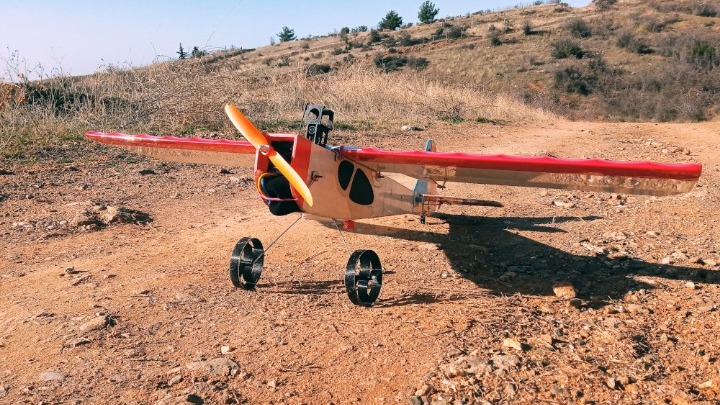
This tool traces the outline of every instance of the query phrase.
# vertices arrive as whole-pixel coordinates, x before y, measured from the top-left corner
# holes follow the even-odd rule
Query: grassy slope
[[[438,120],[519,121],[545,120],[555,113],[581,119],[680,121],[711,119],[719,114],[720,84],[720,20],[711,9],[698,9],[698,1],[662,2],[620,1],[608,10],[574,9],[558,5],[543,5],[467,16],[380,33],[382,40],[370,43],[371,33],[365,32],[320,37],[276,44],[255,50],[218,52],[200,59],[164,63],[126,71],[111,71],[83,77],[62,77],[25,85],[25,101],[7,100],[0,112],[0,148],[11,157],[34,147],[76,142],[85,129],[98,129],[173,134],[231,132],[221,108],[225,102],[238,103],[265,128],[272,130],[294,129],[305,101],[321,102],[333,107],[349,129],[388,129],[400,122],[424,125]],[[586,53],[583,59],[552,57],[554,42],[572,40]],[[377,66],[380,57],[389,67],[391,60],[428,61],[422,70],[406,66],[393,73],[384,73]],[[690,58],[697,43],[708,43],[717,54],[700,53],[710,63],[703,66]],[[590,37],[574,38],[569,25],[580,20],[591,29]],[[312,64],[330,67],[330,74],[309,76],[306,69]],[[532,28],[532,36],[523,31],[526,21]],[[628,43],[624,48],[617,45],[622,37]],[[493,34],[501,44],[491,45]]]

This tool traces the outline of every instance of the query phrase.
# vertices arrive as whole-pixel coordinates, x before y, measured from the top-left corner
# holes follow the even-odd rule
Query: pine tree
[[[437,15],[439,11],[439,9],[435,7],[435,4],[429,1],[424,1],[419,9],[418,16],[418,20],[422,23],[430,23],[434,22]]]
[[[286,42],[295,40],[296,38],[295,34],[293,29],[291,29],[286,26],[284,26],[281,31],[278,35],[280,42]]]
[[[380,22],[377,26],[382,29],[387,29],[394,30],[400,27],[403,23],[403,21],[399,14],[393,10],[390,10],[386,15]]]
[[[179,49],[176,53],[179,55],[179,59],[185,59],[187,58],[187,54],[183,48],[182,44],[180,43]]]

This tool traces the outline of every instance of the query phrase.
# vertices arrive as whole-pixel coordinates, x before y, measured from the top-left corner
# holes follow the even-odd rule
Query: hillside
[[[578,10],[559,3],[472,14],[392,31],[362,31],[362,27],[341,29],[342,33],[279,43],[257,49],[219,51],[203,57],[123,70],[113,69],[86,77],[57,77],[43,81],[2,86],[0,145],[8,157],[21,156],[31,149],[81,142],[80,134],[89,128],[170,134],[232,133],[220,107],[228,101],[237,103],[267,130],[298,129],[297,122],[305,102],[322,102],[334,109],[347,131],[390,130],[399,122],[423,126],[436,121],[527,122],[556,115],[571,119],[625,121],[698,121],[714,119],[720,111],[720,19],[717,6],[698,1],[651,2],[606,0]]]
[[[718,100],[718,18],[711,3],[604,1],[605,8],[570,9],[558,3],[471,15],[395,31],[351,32],[280,43],[258,49],[233,49],[196,58],[95,74],[0,85],[0,403],[65,404],[443,404],[576,403],[599,404],[720,404],[720,176]],[[237,104],[265,131],[297,130],[305,102],[327,103],[336,113],[331,143],[397,150],[418,149],[431,137],[439,151],[703,164],[703,173],[694,189],[683,195],[661,197],[447,182],[438,194],[500,201],[503,207],[445,205],[426,222],[410,214],[361,220],[352,232],[306,215],[273,216],[258,195],[253,168],[165,162],[84,140],[86,129],[214,138],[237,137],[222,108],[227,101]],[[369,309],[349,302],[342,279],[352,250],[373,249],[382,259],[383,287],[377,303]],[[267,246],[262,277],[253,292],[232,287],[227,266],[235,242],[251,235]]]

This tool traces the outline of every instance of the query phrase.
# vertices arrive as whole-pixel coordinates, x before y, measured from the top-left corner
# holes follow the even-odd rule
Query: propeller
[[[312,195],[307,185],[301,177],[284,158],[273,149],[265,135],[259,130],[232,104],[226,104],[225,111],[233,124],[239,131],[255,148],[268,157],[282,175],[287,178],[290,184],[300,195],[309,206],[313,206],[313,200]]]

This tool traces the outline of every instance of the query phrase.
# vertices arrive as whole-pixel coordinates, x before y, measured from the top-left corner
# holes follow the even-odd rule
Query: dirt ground
[[[695,190],[682,196],[658,198],[569,191],[449,184],[445,194],[497,200],[505,207],[443,207],[442,214],[421,225],[417,217],[404,216],[362,221],[343,238],[332,226],[303,218],[268,251],[263,276],[255,291],[235,290],[228,278],[229,255],[238,238],[254,235],[268,245],[298,217],[272,217],[254,192],[250,170],[159,162],[100,146],[59,163],[20,164],[4,162],[0,174],[0,403],[384,403],[718,403],[720,399],[720,222],[720,123],[682,124],[615,124],[558,122],[541,125],[439,125],[418,133],[337,135],[336,142],[397,149],[420,148],[426,136],[436,139],[439,150],[703,163],[703,175]],[[378,252],[386,272],[381,297],[373,308],[356,307],[348,301],[341,279],[351,250],[370,248]]]

